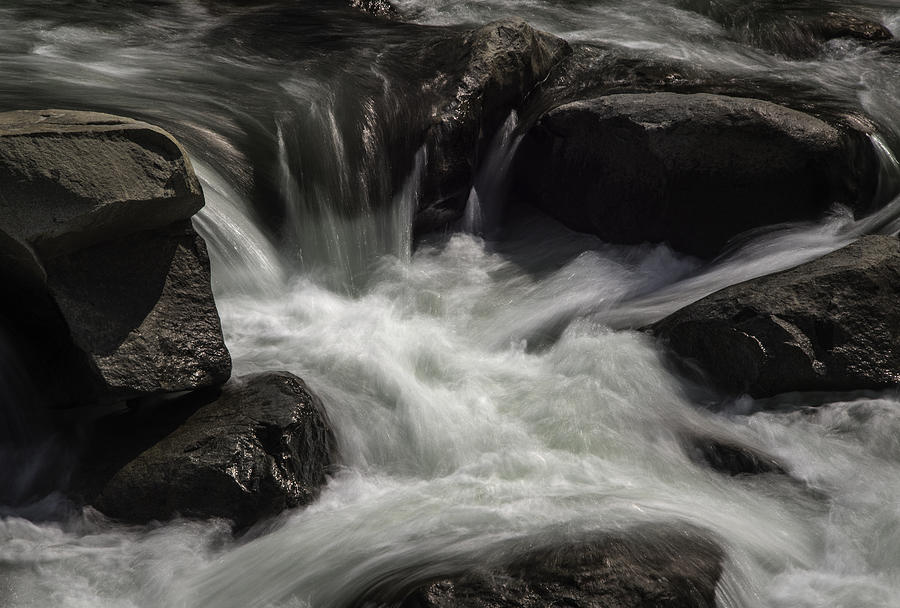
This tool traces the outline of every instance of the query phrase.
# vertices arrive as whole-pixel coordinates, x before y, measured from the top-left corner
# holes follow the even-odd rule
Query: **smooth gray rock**
[[[900,238],[872,234],[824,257],[789,270],[755,279],[723,289],[680,310],[648,328],[662,339],[678,357],[698,364],[718,387],[733,394],[746,393],[758,398],[791,391],[831,391],[890,388],[900,383],[900,308],[897,303],[900,292]]]
[[[307,504],[313,500],[325,482],[334,446],[332,431],[321,403],[300,378],[286,372],[268,372],[238,378],[226,385],[218,398],[202,406],[169,434],[122,467],[105,484],[94,502],[97,508],[111,517],[134,522],[169,519],[177,514],[188,517],[221,517],[233,520],[238,527],[244,527],[265,516],[272,515],[286,508]]]
[[[399,606],[403,608],[541,608],[548,606],[623,608],[713,608],[715,604],[715,589],[722,571],[723,552],[714,542],[695,530],[646,526],[594,539],[532,551],[509,564],[479,571],[470,571],[445,580],[427,584],[411,593]]]
[[[423,185],[423,205],[415,215],[415,231],[421,233],[440,228],[462,217],[470,188],[490,140],[513,110],[521,110],[529,93],[548,75],[552,67],[571,52],[569,45],[561,39],[533,28],[521,19],[503,19],[441,41],[428,49],[427,55],[440,58],[438,73],[422,87],[432,96],[437,93],[431,112],[428,131],[428,158],[429,170]]]
[[[185,152],[172,136],[161,129],[139,121],[107,114],[61,110],[0,112],[0,226],[18,240],[31,246],[43,258],[53,257],[138,231],[159,228],[189,218],[203,206],[202,191]]]
[[[819,217],[836,202],[865,207],[867,186],[876,180],[877,163],[871,149],[863,149],[835,128],[812,116],[761,100],[704,94],[651,93],[609,95],[563,105],[545,114],[520,145],[515,171],[515,200],[536,206],[575,230],[592,233],[605,240],[618,243],[667,242],[678,250],[701,256],[714,256],[734,236],[753,227]]]
[[[0,279],[6,291],[0,302],[0,321],[44,403],[53,406],[94,404],[220,385],[229,378],[231,365],[211,291],[209,261],[204,243],[192,228],[190,218],[204,203],[199,183],[180,144],[159,128],[125,118],[87,112],[49,110],[0,113]]]

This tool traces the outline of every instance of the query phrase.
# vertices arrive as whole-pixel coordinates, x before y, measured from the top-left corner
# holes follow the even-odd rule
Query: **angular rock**
[[[307,504],[313,500],[325,482],[334,444],[331,428],[321,403],[300,378],[286,372],[268,372],[238,378],[225,386],[218,398],[202,406],[167,436],[126,464],[106,482],[95,501],[95,506],[109,516],[132,522],[169,519],[177,514],[188,517],[221,517],[233,520],[238,527],[244,527],[263,517],[275,514],[286,508]]]
[[[900,241],[897,237],[871,235],[830,254],[790,270],[754,279],[723,289],[680,310],[648,328],[662,339],[677,356],[697,363],[719,388],[734,394],[747,393],[757,398],[792,391],[832,391],[889,388],[900,384],[900,310],[897,304],[900,287]]]
[[[607,537],[534,551],[506,566],[495,567],[485,571],[472,571],[444,580],[425,585],[412,593],[398,605],[403,608],[535,608],[548,606],[640,608],[648,606],[674,608],[711,608],[715,606],[715,589],[722,571],[723,552],[715,543],[694,531],[644,527]]]
[[[107,114],[61,110],[0,112],[0,226],[16,239],[31,246],[43,258],[55,257],[113,238],[121,237],[137,231],[159,228],[189,218],[203,206],[202,191],[185,152],[172,136],[157,127],[142,122]]]
[[[423,185],[422,199],[424,203],[415,215],[415,229],[418,234],[439,228],[462,217],[475,173],[490,140],[512,110],[522,109],[527,96],[547,75],[555,64],[572,51],[564,40],[534,29],[521,19],[505,19],[485,25],[460,36],[449,37],[428,50],[428,54],[441,58],[442,62],[437,76],[424,86],[426,90],[437,93],[437,101],[431,112],[428,140],[428,156],[429,172]]]
[[[70,330],[75,345],[86,354],[96,375],[96,400],[126,399],[160,393],[181,391],[220,385],[230,377],[231,361],[222,337],[220,319],[211,293],[209,260],[205,244],[187,220],[159,230],[139,232],[124,239],[107,242],[47,261],[48,288]]]
[[[6,294],[0,301],[0,320],[46,404],[60,406],[106,402],[220,385],[229,378],[231,365],[211,291],[209,261],[204,243],[191,227],[190,218],[203,204],[202,191],[183,150],[168,133],[144,123],[104,114],[52,110],[0,113],[0,277]]]
[[[730,238],[752,227],[818,217],[836,202],[862,208],[868,204],[869,186],[877,181],[877,160],[870,145],[859,146],[857,140],[812,116],[761,100],[705,94],[652,93],[610,95],[563,105],[545,114],[520,145],[515,169],[516,199],[536,206],[575,230],[592,233],[609,242],[632,243],[665,241],[678,250],[701,256],[714,256]]]

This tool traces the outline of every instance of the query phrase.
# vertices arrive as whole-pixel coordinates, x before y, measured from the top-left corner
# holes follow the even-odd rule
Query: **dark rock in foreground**
[[[283,509],[310,503],[324,484],[333,448],[332,432],[321,404],[300,379],[286,372],[273,372],[242,377],[226,385],[217,399],[201,407],[175,430],[120,469],[105,485],[94,505],[109,516],[132,522],[168,519],[177,514],[190,517],[225,517],[243,527],[262,517],[275,514]]]
[[[610,95],[564,105],[545,114],[520,146],[516,168],[517,198],[538,207],[575,230],[592,233],[609,242],[632,243],[666,241],[679,250],[701,256],[715,256],[732,236],[754,227],[821,216],[835,201],[858,207],[868,204],[864,192],[877,177],[877,160],[870,145],[862,146],[818,118],[764,101],[705,94],[650,93]]]
[[[665,529],[639,528],[623,534],[534,552],[505,567],[483,572],[471,572],[451,579],[433,583],[413,593],[399,605],[403,608],[539,608],[549,606],[627,608],[663,607],[670,608],[711,608],[715,606],[715,589],[722,570],[723,553],[717,545],[696,533]]]
[[[466,33],[443,40],[430,48],[428,54],[441,60],[439,70],[433,80],[425,85],[424,90],[438,93],[438,103],[432,110],[428,136],[429,150],[429,172],[423,185],[423,207],[416,212],[415,229],[418,234],[440,228],[462,217],[476,170],[491,138],[513,109],[522,109],[528,95],[549,73],[552,67],[572,51],[564,40],[534,29],[521,19],[506,19],[491,23]]]
[[[0,113],[0,276],[6,292],[0,304],[0,323],[7,331],[43,401],[56,406],[107,402],[220,385],[229,378],[231,365],[211,291],[209,262],[205,245],[193,229],[189,219],[203,204],[202,190],[183,150],[169,134],[151,125],[111,115],[86,112],[51,110]]]
[[[900,239],[890,236],[867,236],[846,247],[794,269],[758,278],[721,290],[686,307],[650,327],[651,331],[662,338],[677,355],[700,365],[722,390],[760,397],[791,391],[834,391],[890,388],[900,383],[900,308],[897,304],[900,293]]]

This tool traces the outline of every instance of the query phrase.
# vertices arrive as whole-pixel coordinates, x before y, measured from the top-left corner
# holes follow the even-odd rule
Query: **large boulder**
[[[0,112],[0,222],[6,232],[31,247],[43,258],[51,258],[134,232],[159,228],[189,218],[203,206],[202,190],[184,151],[173,137],[158,127],[130,119],[101,113],[55,110]]]
[[[593,233],[610,242],[631,243],[666,241],[678,250],[701,256],[715,256],[730,238],[748,229],[764,225],[819,217],[835,202],[865,209],[871,184],[877,181],[877,160],[870,146],[812,116],[761,100],[704,94],[651,93],[647,94],[615,94],[565,104],[545,114],[520,145],[515,171],[515,199],[538,207],[575,230]]]
[[[678,311],[650,327],[678,356],[700,365],[718,387],[731,393],[762,397],[790,391],[830,391],[890,388],[900,383],[900,307],[896,306],[900,290],[900,241],[896,236],[867,236],[829,255],[786,271],[748,281],[721,290]]]
[[[0,304],[0,318],[43,400],[52,405],[74,405],[121,400],[219,385],[229,378],[231,365],[211,291],[209,262],[205,245],[193,229],[189,219],[204,203],[199,183],[181,146],[168,133],[145,123],[98,113],[53,110],[0,113],[0,278],[7,288]]]
[[[642,608],[649,606],[672,608],[711,608],[715,606],[715,589],[722,571],[723,552],[715,543],[696,531],[657,527],[640,527],[622,533],[532,551],[506,565],[483,570],[474,570],[443,580],[427,584],[411,593],[399,606],[406,608],[535,608],[547,606]]]
[[[272,515],[286,508],[307,504],[314,499],[325,482],[334,447],[332,431],[321,403],[300,378],[286,372],[269,372],[238,378],[227,384],[217,398],[203,405],[166,436],[122,466],[105,482],[93,502],[98,509],[110,516],[132,522],[169,519],[177,514],[189,517],[221,517],[231,519],[239,527],[247,526],[261,517]],[[108,449],[101,455],[108,459]]]
[[[521,19],[503,19],[459,35],[449,36],[427,49],[426,55],[440,59],[436,74],[425,84],[426,98],[433,97],[427,137],[428,153],[428,169],[421,198],[422,204],[415,217],[415,230],[419,233],[440,228],[462,217],[476,171],[493,136],[513,110],[521,110],[529,93],[548,75],[552,67],[571,52],[569,45],[562,39],[534,29]]]

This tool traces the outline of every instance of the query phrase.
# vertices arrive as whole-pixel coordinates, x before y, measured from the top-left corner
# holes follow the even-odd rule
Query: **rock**
[[[60,110],[0,112],[0,178],[4,186],[0,194],[0,226],[13,237],[31,247],[43,258],[59,256],[100,242],[139,231],[163,227],[189,218],[203,206],[202,191],[185,152],[172,136],[161,129],[142,122],[106,114]]]
[[[784,466],[775,458],[756,449],[731,440],[720,439],[712,436],[691,436],[685,438],[685,445],[691,458],[696,462],[705,464],[714,470],[731,476],[744,475],[753,475],[769,473],[786,474]]]
[[[75,344],[88,356],[97,375],[97,399],[126,399],[166,392],[174,392],[220,385],[230,377],[231,361],[222,337],[220,321],[211,292],[209,261],[205,244],[186,220],[160,230],[141,232],[47,261],[48,287],[68,326]]]
[[[872,235],[821,258],[786,271],[754,279],[721,290],[678,311],[648,328],[680,357],[697,363],[718,387],[732,394],[747,393],[758,398],[791,391],[833,391],[890,388],[900,383],[900,310],[896,304],[900,287],[900,241],[897,237]]]
[[[394,5],[387,0],[349,0],[349,5],[371,15],[387,19],[399,19],[399,13]]]
[[[741,0],[680,0],[683,7],[709,17],[727,28],[737,39],[760,48],[792,58],[801,59],[813,57],[822,51],[823,43],[838,38],[853,39],[862,42],[881,42],[894,38],[889,30],[860,8],[849,9],[837,3],[818,3],[814,5],[799,3],[785,3],[778,0],[756,0],[752,2]]]
[[[651,93],[647,94],[616,94],[566,104],[546,113],[521,143],[514,171],[515,198],[540,208],[573,229],[594,234],[613,243],[667,242],[678,250],[705,257],[716,255],[730,238],[750,228],[782,222],[817,218],[837,202],[863,209],[871,202],[866,198],[877,179],[877,158],[868,142],[864,147],[828,124],[812,116],[761,100],[704,94]]]
[[[332,460],[334,442],[330,426],[320,401],[299,378],[286,372],[268,372],[238,378],[225,386],[218,398],[202,406],[167,436],[126,464],[106,482],[95,501],[95,506],[109,516],[132,522],[169,519],[177,514],[188,517],[221,517],[233,520],[238,527],[244,527],[261,518],[291,507],[308,504],[317,496]]]
[[[716,544],[695,531],[646,527],[595,539],[533,551],[505,566],[494,567],[486,571],[471,571],[420,587],[398,604],[402,608],[536,608],[548,606],[638,608],[648,607],[687,608],[715,607],[715,587],[722,572],[723,552]]]
[[[191,226],[190,217],[204,204],[199,184],[181,147],[164,131],[143,123],[104,114],[50,110],[0,113],[0,179],[4,185],[0,198],[0,277],[8,295],[0,300],[0,322],[8,332],[44,402],[54,406],[92,404],[220,385],[229,378],[231,365],[211,291],[209,261],[204,243]]]
[[[428,133],[428,159],[429,171],[423,184],[422,205],[415,215],[415,232],[421,233],[440,228],[462,217],[476,170],[492,137],[512,111],[523,107],[526,97],[547,75],[552,67],[570,52],[568,44],[560,38],[536,30],[520,19],[506,19],[491,23],[458,36],[448,37],[428,49],[427,54],[441,59],[437,75],[423,87],[437,96],[432,108]]]

